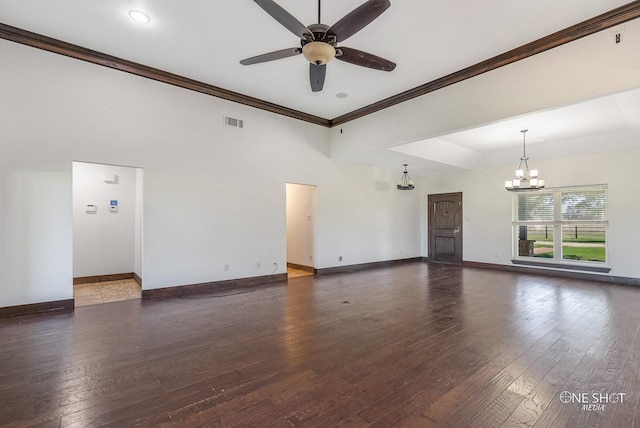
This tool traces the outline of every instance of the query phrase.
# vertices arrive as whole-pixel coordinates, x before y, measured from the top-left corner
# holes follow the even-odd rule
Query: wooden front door
[[[429,253],[429,261],[437,262],[454,263],[458,264],[462,263],[462,193],[449,193],[445,194],[436,194],[428,196]]]

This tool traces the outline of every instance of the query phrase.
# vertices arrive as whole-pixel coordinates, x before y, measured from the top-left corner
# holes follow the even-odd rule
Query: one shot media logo
[[[582,410],[587,411],[604,411],[606,405],[617,404],[621,404],[625,403],[626,393],[622,392],[605,392],[607,393],[595,392],[591,393],[587,392],[578,392],[562,391],[559,396],[560,401],[565,404],[576,404],[580,405]]]

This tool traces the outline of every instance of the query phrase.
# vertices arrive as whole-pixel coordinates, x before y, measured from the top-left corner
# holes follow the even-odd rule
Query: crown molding
[[[8,25],[0,23],[0,38],[132,74],[230,101],[326,127],[334,127],[404,102],[540,53],[640,17],[640,0],[636,0],[620,7],[494,57],[448,75],[332,119],[323,118],[218,87],[79,46]]]
[[[636,0],[620,7],[562,30],[466,68],[377,102],[329,120],[331,128],[415,98],[510,64],[601,31],[640,17],[640,0]]]
[[[132,74],[208,95],[275,113],[326,127],[329,127],[329,120],[252,97],[164,71],[79,46],[8,25],[0,23],[0,38],[36,48]]]

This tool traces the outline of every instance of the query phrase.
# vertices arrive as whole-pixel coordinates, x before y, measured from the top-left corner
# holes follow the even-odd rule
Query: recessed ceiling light
[[[347,93],[341,92],[339,93],[337,93],[336,96],[338,98],[347,98],[349,95]]]
[[[142,23],[148,23],[150,22],[150,18],[148,15],[141,11],[137,10],[132,10],[128,13],[130,17],[130,18],[137,22]]]

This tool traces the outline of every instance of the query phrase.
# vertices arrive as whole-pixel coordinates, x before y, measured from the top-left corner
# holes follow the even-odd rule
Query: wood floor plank
[[[299,277],[284,283],[247,290],[163,300],[135,300],[80,307],[70,314],[41,314],[0,320],[0,425],[10,427],[258,427],[383,427],[638,426],[640,415],[640,289],[595,282],[418,262],[350,273]],[[584,411],[580,404],[560,402],[562,392],[626,392],[625,403],[609,403],[600,411]]]
[[[497,399],[503,391],[513,384],[529,365],[553,343],[560,337],[560,333],[551,329],[543,336],[526,348],[522,348],[518,357],[504,366],[489,363],[472,375],[460,382],[453,388],[433,403],[425,412],[425,416],[440,423],[452,422],[453,418],[471,419],[474,415],[473,410],[479,412],[492,401],[485,393],[486,386],[499,384],[503,387],[501,391],[493,390],[493,398]],[[475,396],[485,395],[482,398],[486,404],[478,406]],[[460,413],[460,409],[464,409],[467,414]],[[504,351],[511,353],[510,349]],[[493,359],[499,359],[500,355]]]
[[[566,381],[598,337],[593,331],[586,330],[586,335],[583,325],[588,325],[593,318],[594,314],[586,314],[585,317],[568,329],[561,339],[552,346],[537,362],[535,369],[532,373],[526,373],[526,384],[513,385],[525,398],[510,416],[506,422],[506,426],[534,426],[544,412],[551,413],[551,407],[560,403],[559,396],[561,391],[560,386]]]

